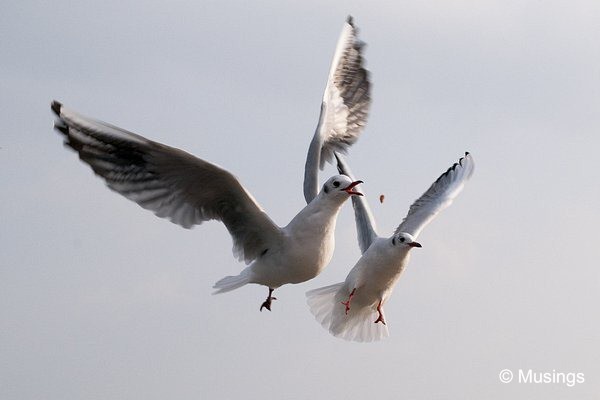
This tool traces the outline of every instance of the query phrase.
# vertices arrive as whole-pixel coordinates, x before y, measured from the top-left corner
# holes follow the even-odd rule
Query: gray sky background
[[[598,235],[600,191],[600,2],[477,1],[397,2],[316,1],[171,1],[66,2],[20,1],[0,5],[0,106],[3,116],[0,143],[0,399],[149,399],[380,398],[593,399],[600,391],[600,284]],[[160,219],[109,190],[63,144],[52,128],[50,101],[55,98],[74,109],[192,153],[233,171],[279,225],[285,225],[303,205],[302,182],[304,159],[317,119],[328,68],[343,21],[352,13],[367,45],[366,58],[374,86],[371,116],[365,132],[348,158],[373,208],[381,233],[391,234],[411,204],[465,149],[473,153],[477,170],[462,195],[421,234],[421,244],[385,309],[392,336],[375,344],[350,343],[331,337],[312,317],[305,303],[305,291],[342,280],[359,256],[351,208],[347,203],[338,221],[336,252],[328,270],[311,282],[279,288],[272,313],[258,311],[267,289],[251,285],[225,295],[211,296],[213,283],[225,275],[237,274],[243,266],[231,255],[231,240],[222,223],[210,222],[189,231]],[[570,388],[562,384],[501,384],[497,374],[503,369],[585,373],[585,382]],[[328,165],[321,182],[336,171]]]

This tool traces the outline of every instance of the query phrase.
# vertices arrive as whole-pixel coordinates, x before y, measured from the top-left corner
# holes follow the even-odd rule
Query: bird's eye
[[[333,186],[337,188],[338,187],[340,186],[340,182],[336,181],[334,181],[333,184]]]
[[[405,238],[403,237],[401,237],[400,240],[400,242],[405,242]]]

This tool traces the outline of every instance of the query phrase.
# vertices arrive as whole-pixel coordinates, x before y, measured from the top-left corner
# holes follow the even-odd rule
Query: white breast
[[[288,283],[301,283],[316,277],[328,264],[332,257],[335,246],[334,232],[339,208],[321,208],[314,210],[307,207],[283,229],[285,238],[280,250],[266,255],[252,266],[255,276],[254,282],[275,288]]]
[[[347,276],[345,284],[349,291],[357,287],[356,296],[353,300],[357,306],[362,303],[366,306],[378,303],[379,300],[387,298],[393,289],[409,259],[409,251],[399,251],[397,247],[391,246],[388,239],[378,238],[368,249]]]

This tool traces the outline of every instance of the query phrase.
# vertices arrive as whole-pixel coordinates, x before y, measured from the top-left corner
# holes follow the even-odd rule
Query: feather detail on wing
[[[65,136],[65,144],[76,151],[82,161],[90,165],[94,172],[105,180],[108,187],[156,214],[186,228],[213,219],[222,221],[232,236],[234,244],[234,253],[239,259],[249,263],[282,237],[281,231],[264,212],[253,198],[231,173],[215,165],[195,157],[181,150],[167,146],[114,126],[81,115],[64,107],[54,100],[51,107],[58,118],[54,128]]]
[[[457,195],[462,191],[466,182],[471,176],[474,170],[474,162],[472,156],[467,152],[459,161],[452,166],[436,180],[424,194],[411,205],[408,214],[397,228],[395,233],[403,232],[411,234],[415,238],[419,235],[422,230],[438,213],[449,206]]]
[[[375,220],[372,214],[365,196],[352,196],[352,203],[354,211],[357,232],[357,236],[361,253],[365,253],[372,243],[378,236],[376,232],[376,225]],[[355,179],[349,166],[342,156],[336,152],[335,154],[339,173],[347,176],[354,181]]]
[[[352,17],[348,17],[338,41],[323,97],[319,122],[309,148],[305,169],[304,192],[307,203],[311,201],[318,193],[318,170],[324,168],[325,162],[333,162],[334,151],[346,153],[349,146],[356,142],[366,123],[371,102],[369,74],[364,67],[362,54],[365,44],[357,38],[357,29],[354,25]]]

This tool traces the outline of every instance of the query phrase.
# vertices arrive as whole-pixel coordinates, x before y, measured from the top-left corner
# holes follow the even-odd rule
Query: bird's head
[[[410,249],[416,247],[422,247],[421,243],[416,242],[412,235],[404,232],[400,232],[393,235],[391,239],[391,245],[400,248]]]
[[[345,199],[349,196],[356,195],[362,196],[363,194],[353,189],[363,182],[359,180],[357,181],[352,181],[348,176],[344,175],[335,175],[327,180],[324,184],[322,190],[323,196],[332,197],[337,197]]]

